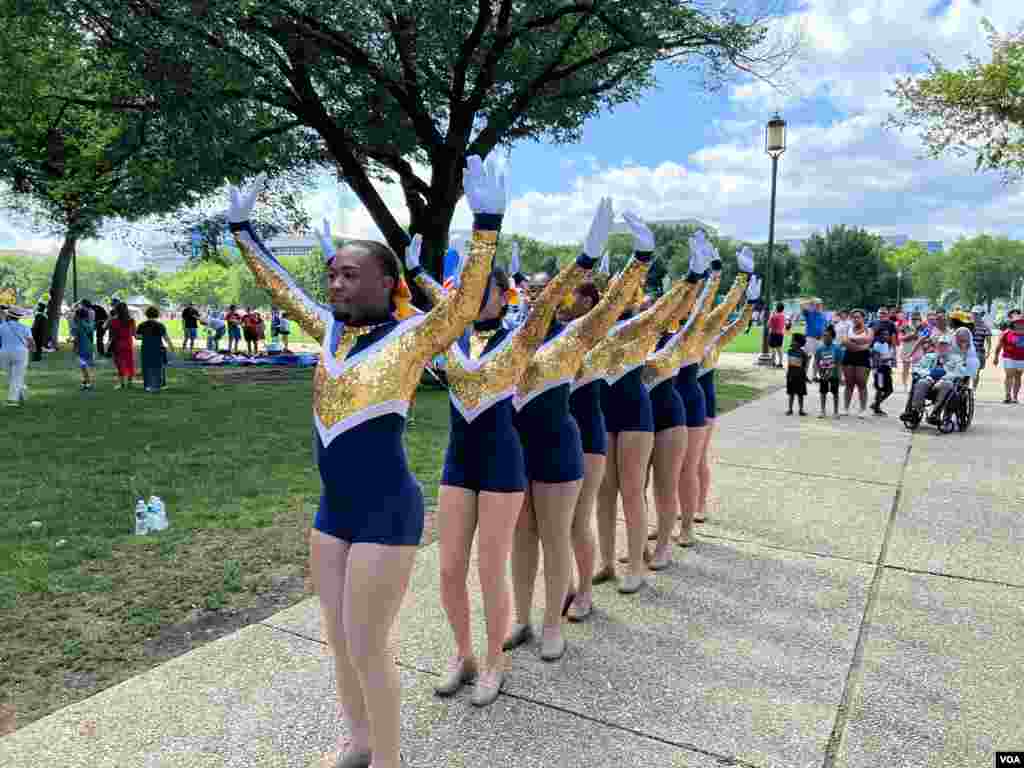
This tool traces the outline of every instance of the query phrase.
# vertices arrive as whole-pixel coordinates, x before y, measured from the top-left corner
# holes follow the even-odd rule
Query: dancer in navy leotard
[[[706,404],[703,392],[697,380],[698,368],[706,347],[719,333],[728,316],[742,300],[754,267],[753,252],[746,247],[737,255],[738,273],[726,297],[715,309],[703,316],[696,316],[694,326],[680,341],[675,357],[680,367],[675,382],[686,408],[687,443],[686,453],[679,477],[680,532],[677,542],[685,548],[695,543],[693,536],[693,519],[697,509],[699,494],[698,472],[707,437]],[[712,267],[713,272],[711,293],[716,293],[720,277],[721,263],[715,251]]]
[[[699,326],[702,317],[708,310],[715,288],[714,281],[709,281],[703,289],[699,300],[684,307],[673,323],[672,332],[663,334],[654,352],[648,357],[642,372],[643,383],[650,393],[655,424],[655,438],[651,461],[657,519],[656,546],[649,563],[650,569],[656,571],[666,569],[671,563],[671,533],[679,513],[678,481],[687,445],[686,411],[682,400],[674,385],[674,378],[679,366],[679,349],[689,334]],[[710,262],[710,252],[701,231],[690,239],[691,273],[703,272]]]
[[[620,490],[627,523],[629,551],[629,573],[618,586],[623,593],[637,592],[644,582],[644,545],[646,534],[646,506],[644,500],[644,480],[653,442],[653,418],[649,396],[640,379],[640,369],[664,328],[696,291],[699,276],[692,275],[672,287],[650,308],[633,317],[623,316],[605,338],[601,339],[587,355],[577,380],[583,383],[602,377],[608,386],[603,389],[602,406],[608,433],[608,450],[604,476],[598,494],[597,514],[600,550],[603,565],[593,578],[595,584],[615,577],[615,530]]]
[[[584,472],[581,433],[569,410],[570,387],[587,351],[613,322],[618,309],[642,281],[649,255],[640,254],[627,266],[623,278],[610,287],[604,299],[590,312],[566,325],[555,322],[547,340],[535,354],[516,391],[517,426],[526,454],[529,489],[516,531],[512,567],[515,588],[516,620],[505,646],[513,648],[532,638],[530,619],[538,561],[538,542],[543,545],[546,604],[540,658],[551,661],[562,657],[566,647],[561,628],[561,617],[571,576],[572,562],[570,530]],[[611,201],[603,201],[584,245],[584,252],[592,265],[603,248],[612,224]]]
[[[593,607],[592,583],[595,567],[594,519],[597,496],[605,471],[608,438],[601,404],[602,390],[607,386],[603,378],[596,377],[585,380],[578,378],[573,383],[570,398],[570,410],[580,430],[585,474],[573,516],[571,534],[578,580],[567,615],[570,621],[583,621],[591,615]],[[626,276],[641,288],[646,280],[646,267],[638,267],[640,274],[620,273],[606,289],[605,298],[619,296],[618,304],[606,314],[607,320],[600,328],[595,328],[592,339],[599,340],[605,337],[631,297],[635,294],[636,288],[620,287],[620,283]],[[600,292],[592,282],[578,288],[572,304],[564,308],[560,317],[564,322],[587,315],[601,300]],[[638,263],[646,266],[645,254],[638,252]]]
[[[450,399],[451,428],[439,493],[438,523],[441,559],[441,597],[458,649],[449,666],[449,675],[434,689],[440,696],[451,696],[478,674],[472,646],[469,601],[466,582],[474,534],[479,525],[478,558],[487,630],[487,657],[471,701],[478,706],[490,705],[497,697],[504,682],[507,664],[502,646],[509,627],[511,601],[507,579],[507,567],[516,522],[522,507],[527,482],[523,452],[514,423],[513,397],[516,385],[552,323],[558,303],[586,278],[591,264],[584,256],[562,270],[537,296],[527,319],[511,332],[502,325],[510,289],[507,273],[497,269],[492,274],[477,321],[448,351],[446,373]],[[407,267],[416,282],[435,304],[443,299],[445,290],[419,267],[418,252],[410,251]]]
[[[750,325],[753,313],[753,307],[760,295],[760,279],[755,276],[750,279],[747,291],[747,303],[739,318],[727,325],[707,347],[698,372],[698,381],[704,395],[708,426],[707,438],[698,471],[700,490],[697,512],[694,518],[694,523],[704,523],[707,515],[707,502],[711,479],[711,453],[710,446],[717,418],[717,409],[715,383],[715,372],[723,349]]]
[[[464,190],[475,215],[473,242],[459,287],[429,313],[406,316],[409,295],[397,257],[384,245],[368,241],[352,241],[335,251],[325,231],[332,306],[317,305],[295,282],[256,236],[247,220],[262,182],[242,197],[233,189],[229,219],[238,244],[259,285],[324,347],[314,377],[313,408],[323,492],[311,542],[311,559],[329,639],[335,658],[338,693],[351,744],[338,764],[347,768],[366,768],[372,759],[376,768],[398,768],[400,761],[399,681],[388,636],[404,596],[423,527],[423,496],[407,465],[402,439],[408,405],[428,361],[456,340],[477,315],[491,268],[506,195],[503,176],[471,156],[464,177]]]

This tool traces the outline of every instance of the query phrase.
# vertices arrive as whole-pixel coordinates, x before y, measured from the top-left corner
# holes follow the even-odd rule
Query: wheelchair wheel
[[[907,430],[916,431],[920,424],[922,419],[922,414],[916,411],[908,410],[901,415],[900,418]]]

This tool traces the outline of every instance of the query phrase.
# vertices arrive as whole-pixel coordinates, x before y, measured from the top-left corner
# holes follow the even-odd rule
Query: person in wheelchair
[[[942,336],[937,340],[936,351],[926,354],[914,369],[914,381],[912,395],[908,403],[908,411],[921,412],[927,399],[935,399],[935,405],[928,420],[932,424],[938,426],[947,400],[954,390],[957,380],[969,376],[965,359],[954,347],[953,340],[948,336]]]

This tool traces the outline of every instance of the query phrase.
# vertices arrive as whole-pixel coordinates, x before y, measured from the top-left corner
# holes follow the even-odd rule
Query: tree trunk
[[[77,236],[68,232],[57,258],[50,286],[50,298],[47,311],[49,338],[53,340],[55,347],[58,340],[61,311],[67,280],[68,269],[77,244]]]

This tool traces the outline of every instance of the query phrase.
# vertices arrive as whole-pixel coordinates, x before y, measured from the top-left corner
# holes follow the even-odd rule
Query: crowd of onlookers
[[[80,390],[86,391],[94,389],[96,360],[100,357],[110,358],[115,365],[119,389],[131,388],[140,368],[145,392],[156,393],[166,386],[166,368],[170,352],[174,347],[160,310],[152,305],[143,311],[144,319],[136,322],[136,311],[114,297],[108,309],[85,298],[77,302],[61,316],[68,321],[70,342],[75,352],[81,377]],[[0,304],[0,369],[8,374],[8,405],[17,406],[25,401],[24,380],[29,361],[41,361],[44,352],[57,351],[57,339],[52,333],[45,303],[40,302],[33,311]],[[228,354],[240,354],[239,345],[244,338],[248,356],[258,355],[266,337],[263,316],[250,306],[243,312],[234,304],[224,312],[209,306],[204,314],[189,302],[181,311],[183,337],[182,351],[187,354],[194,353],[200,325],[205,326],[207,333],[207,349],[217,351],[222,337],[228,336]],[[289,352],[288,342],[292,326],[287,314],[271,308],[271,342],[264,347],[268,353]],[[136,362],[136,341],[141,342],[137,367]],[[32,314],[31,328],[21,321]]]
[[[796,319],[787,316],[780,302],[766,321],[771,365],[785,369],[789,402],[787,415],[792,415],[795,401],[800,415],[807,415],[804,405],[808,383],[819,383],[821,402],[819,417],[825,419],[829,396],[832,400],[834,418],[839,418],[840,388],[843,392],[844,412],[848,415],[855,396],[859,402],[859,418],[865,418],[869,405],[869,379],[873,381],[874,394],[869,408],[877,416],[887,415],[881,406],[894,393],[894,377],[898,375],[904,391],[915,401],[935,390],[942,399],[955,379],[970,379],[976,388],[990,355],[997,366],[1002,355],[1006,387],[1005,403],[1018,403],[1024,360],[1024,317],[1019,310],[1011,310],[999,331],[998,339],[993,345],[994,331],[985,316],[984,307],[976,306],[969,312],[961,309],[905,313],[896,307],[882,308],[871,315],[860,309],[825,312],[822,301],[814,299],[801,304],[800,313],[805,331],[791,333],[789,349],[783,352],[784,339]],[[911,383],[914,373],[922,385],[918,388]]]

